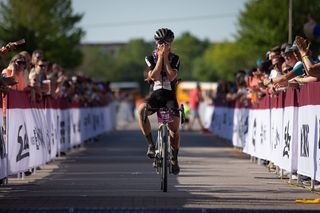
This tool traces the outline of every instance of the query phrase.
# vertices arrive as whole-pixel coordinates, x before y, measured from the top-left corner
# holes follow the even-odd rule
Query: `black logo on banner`
[[[51,142],[50,133],[48,129],[47,130],[46,135],[46,139],[48,152],[49,156],[51,153]]]
[[[309,144],[308,139],[309,129],[309,125],[305,124],[303,125],[302,126],[300,130],[300,142],[301,140],[300,147],[300,156],[303,157],[309,157]]]
[[[291,135],[289,133],[289,120],[288,123],[286,127],[285,128],[284,133],[284,137],[285,145],[283,151],[283,157],[286,156],[289,158],[290,145],[291,139]]]
[[[223,113],[223,125],[225,126],[227,123],[227,114],[225,113]]]
[[[40,148],[40,146],[44,146],[44,139],[42,131],[40,128],[34,128],[33,131],[33,136],[31,138],[31,144],[36,146],[36,150],[39,150]]]
[[[21,145],[20,146],[18,153],[16,157],[16,162],[18,162],[23,159],[27,157],[29,157],[29,143],[28,139],[27,132],[25,124],[19,126],[18,131],[17,143]]]
[[[60,123],[60,144],[65,144],[66,143],[65,134],[66,131],[65,130],[66,126],[65,128],[65,123],[66,122],[62,121]]]
[[[263,144],[266,140],[266,130],[267,132],[265,125],[261,124],[260,129],[261,130],[260,133],[260,143]]]
[[[278,149],[277,148],[280,143],[280,135],[277,129],[276,130],[276,136],[274,145],[274,149]]]
[[[91,116],[89,113],[88,115],[84,117],[84,127],[87,128],[91,123]]]
[[[5,144],[6,145],[3,137],[3,133],[0,127],[0,159],[4,159],[6,156],[6,148]]]
[[[248,126],[248,115],[246,115],[245,118],[244,127],[243,125],[244,131],[245,136],[248,132],[249,127]]]
[[[256,142],[255,140],[256,136],[256,131],[257,127],[256,118],[254,120],[253,128],[252,143],[254,147],[254,151],[256,147],[255,148]]]

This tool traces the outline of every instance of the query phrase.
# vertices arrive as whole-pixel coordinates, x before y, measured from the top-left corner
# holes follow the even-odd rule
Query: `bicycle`
[[[166,108],[168,107],[160,108],[150,108],[146,107],[144,111],[143,120],[145,123],[149,111],[156,111],[159,125],[158,130],[158,135],[155,147],[155,156],[153,165],[156,169],[157,173],[160,174],[161,182],[161,189],[163,192],[167,192],[168,180],[168,173],[172,174],[171,165],[171,159],[172,155],[170,145],[169,129],[168,124],[173,121],[173,117],[174,111],[178,110],[181,114],[181,124],[185,123],[184,122],[184,107],[182,103],[180,108]]]

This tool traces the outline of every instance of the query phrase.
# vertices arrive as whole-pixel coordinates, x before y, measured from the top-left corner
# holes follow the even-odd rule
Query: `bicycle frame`
[[[161,177],[161,189],[163,192],[167,192],[168,178],[168,173],[172,173],[171,168],[171,155],[172,157],[171,148],[168,124],[173,121],[173,116],[174,110],[181,111],[181,123],[184,122],[184,109],[182,104],[181,109],[177,109],[161,108],[158,109],[146,108],[144,114],[144,122],[149,111],[156,111],[159,125],[158,130],[158,135],[156,145],[156,151],[154,161],[154,166],[157,172]]]

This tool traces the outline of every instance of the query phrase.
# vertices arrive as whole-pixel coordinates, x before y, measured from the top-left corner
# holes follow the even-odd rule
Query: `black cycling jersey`
[[[166,74],[163,70],[161,73],[161,80],[160,78],[158,83],[158,81],[149,81],[149,82],[153,88],[151,89],[153,90],[160,89],[165,89],[175,91],[175,89],[176,79],[170,82],[167,78]],[[157,52],[155,51],[153,51],[152,55],[147,56],[145,59],[145,61],[148,67],[148,70],[153,70],[155,67],[158,59]],[[178,71],[179,71],[180,65],[180,63],[179,56],[173,53],[169,53],[169,61],[172,68]]]

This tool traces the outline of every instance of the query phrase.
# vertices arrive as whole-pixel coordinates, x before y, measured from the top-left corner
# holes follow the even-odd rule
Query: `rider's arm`
[[[166,57],[165,56],[164,61],[165,70],[170,81],[172,81],[177,78],[178,73],[177,69],[173,69],[169,61],[168,57]]]
[[[163,64],[162,60],[163,62],[163,56],[161,55],[159,55],[157,62],[154,68],[148,72],[148,77],[153,80],[158,79],[160,78],[160,74],[162,69]]]

